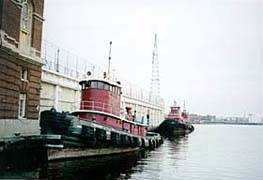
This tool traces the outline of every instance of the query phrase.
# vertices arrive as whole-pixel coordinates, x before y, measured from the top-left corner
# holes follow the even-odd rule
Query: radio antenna
[[[111,48],[112,42],[111,40],[109,44],[110,44],[109,56],[108,61],[109,59],[108,66],[108,79],[110,79],[110,68],[111,54]]]

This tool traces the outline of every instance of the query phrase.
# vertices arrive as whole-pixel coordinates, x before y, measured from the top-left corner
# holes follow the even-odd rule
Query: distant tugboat
[[[156,132],[161,134],[162,136],[170,138],[191,133],[193,130],[194,132],[194,126],[189,123],[188,120],[188,114],[184,107],[184,109],[182,113],[181,112],[181,107],[176,104],[176,102],[174,102],[174,105],[170,107],[171,109],[169,113],[167,118],[157,127],[149,131],[151,131]]]

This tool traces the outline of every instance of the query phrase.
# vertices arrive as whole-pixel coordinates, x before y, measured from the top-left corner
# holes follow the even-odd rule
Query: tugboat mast
[[[112,41],[110,41],[109,45],[110,44],[109,56],[108,60],[109,58],[108,67],[108,80],[110,80],[110,68],[111,54],[111,49]]]

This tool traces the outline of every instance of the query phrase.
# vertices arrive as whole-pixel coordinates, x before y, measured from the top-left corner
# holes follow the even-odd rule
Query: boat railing
[[[109,103],[107,103],[96,101],[82,101],[74,104],[76,105],[80,105],[80,110],[87,110],[100,111],[116,115],[120,115],[120,108],[116,107]],[[77,109],[76,107],[75,110]]]

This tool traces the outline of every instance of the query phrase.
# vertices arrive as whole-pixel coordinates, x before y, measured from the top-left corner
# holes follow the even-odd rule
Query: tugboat
[[[58,112],[54,109],[42,112],[40,120],[41,133],[44,135],[58,135],[52,140],[46,141],[47,155],[48,160],[53,160],[69,158],[75,158],[92,156],[107,155],[136,151],[145,148],[155,148],[163,141],[160,135],[156,133],[146,133],[147,125],[139,122],[135,122],[135,118],[131,113],[131,108],[126,107],[126,113],[125,117],[121,111],[121,83],[110,80],[109,73],[104,72],[102,79],[92,79],[92,78],[81,80],[79,83],[81,87],[81,101],[78,105],[79,109],[70,113]],[[109,55],[109,68],[111,58]]]
[[[167,118],[157,127],[149,131],[157,132],[155,133],[160,133],[163,137],[170,138],[177,137],[175,136],[185,135],[190,133],[195,130],[193,125],[189,123],[188,118],[188,114],[185,108],[185,106],[183,112],[181,112],[181,107],[176,104],[176,102],[174,102],[174,105],[170,107],[170,111]]]
[[[130,115],[130,109],[127,110],[125,118],[121,116],[120,100],[121,98],[121,86],[119,82],[116,83],[106,79],[91,79],[80,81],[82,92],[81,96],[80,109],[70,113],[62,112],[58,112],[54,109],[41,112],[40,125],[42,135],[58,135],[53,140],[49,140],[46,145],[47,149],[48,160],[54,160],[68,158],[73,158],[91,156],[106,155],[122,153],[126,152],[137,151],[143,148],[154,148],[161,144],[162,140],[161,136],[156,133],[147,133],[146,131],[147,125],[143,124],[139,122],[135,122],[133,116]]]

